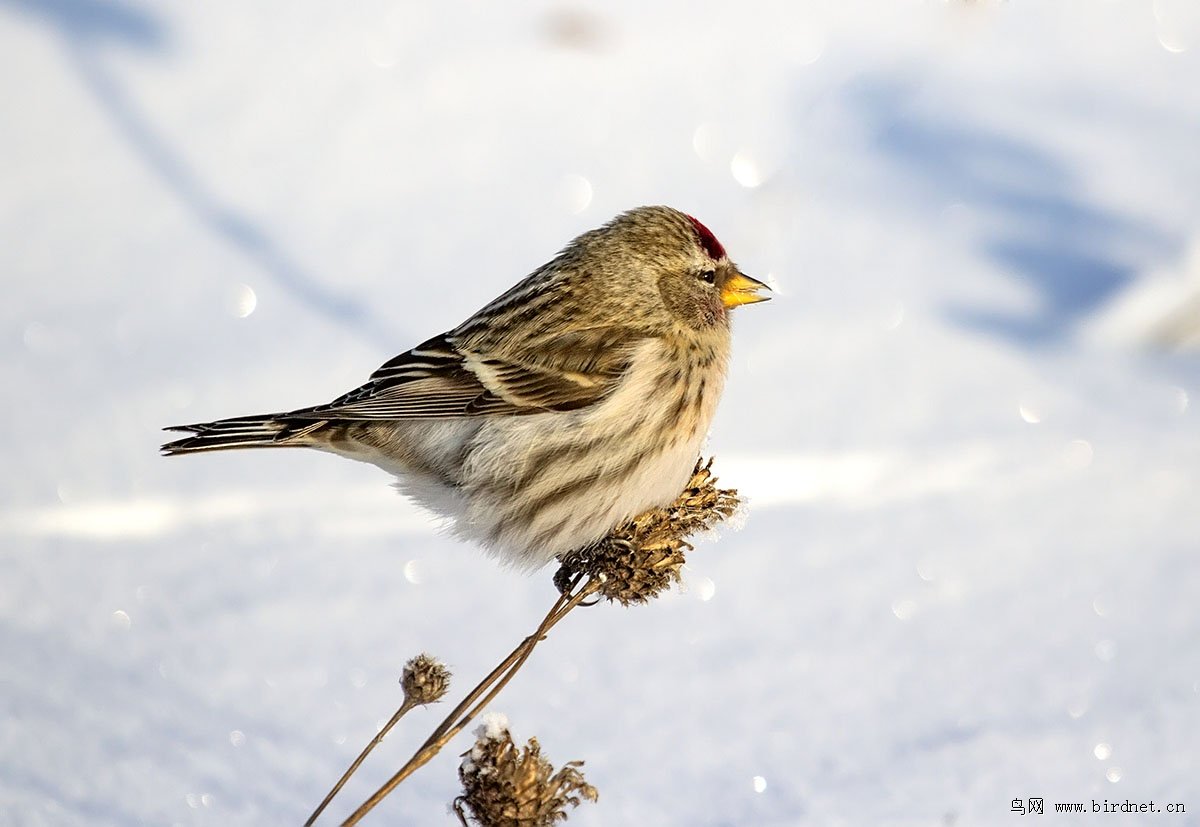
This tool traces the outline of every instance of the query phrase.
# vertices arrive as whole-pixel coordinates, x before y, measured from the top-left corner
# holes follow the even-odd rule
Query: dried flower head
[[[599,595],[625,605],[645,603],[680,580],[680,570],[685,561],[684,551],[693,549],[685,539],[699,531],[711,529],[734,514],[740,504],[736,489],[717,489],[717,479],[711,474],[711,460],[699,461],[686,487],[670,506],[650,510],[619,526],[601,541],[564,557],[554,579],[560,591],[566,591],[578,575],[595,578],[599,583]]]
[[[413,705],[427,705],[438,701],[448,692],[451,674],[445,665],[429,654],[423,653],[412,658],[405,664],[400,681],[403,689],[406,703]]]
[[[486,724],[477,730],[477,742],[465,755],[458,774],[464,791],[453,803],[462,824],[466,825],[468,818],[483,827],[550,827],[558,822],[567,820],[567,806],[576,807],[585,799],[594,802],[598,799],[598,791],[586,782],[579,768],[584,762],[570,761],[557,772],[549,761],[542,757],[537,739],[532,737],[524,749],[518,749],[506,727]]]

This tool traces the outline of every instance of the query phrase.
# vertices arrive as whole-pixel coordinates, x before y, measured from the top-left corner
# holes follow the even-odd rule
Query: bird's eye
[[[705,270],[699,274],[699,278],[710,285],[715,283],[716,273],[712,270]]]

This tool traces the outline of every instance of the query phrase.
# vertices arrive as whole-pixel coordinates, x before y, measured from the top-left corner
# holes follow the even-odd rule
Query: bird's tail
[[[247,448],[290,447],[301,447],[312,444],[309,435],[328,424],[323,420],[291,420],[286,412],[224,419],[212,422],[168,427],[163,430],[185,432],[192,435],[163,445],[160,449],[164,455],[173,455],[208,451]]]

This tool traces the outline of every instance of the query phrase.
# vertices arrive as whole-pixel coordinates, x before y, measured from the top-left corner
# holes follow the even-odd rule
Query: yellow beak
[[[724,305],[728,308],[769,300],[770,296],[762,295],[758,292],[763,290],[770,291],[769,286],[762,282],[738,272],[725,283],[721,290],[721,298]]]

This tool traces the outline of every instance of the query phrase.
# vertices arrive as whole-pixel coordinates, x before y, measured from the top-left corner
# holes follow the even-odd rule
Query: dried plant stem
[[[391,718],[361,752],[305,822],[303,827],[311,827],[324,810],[373,749],[377,746],[405,714],[420,704],[406,697],[402,704]]]
[[[604,599],[627,606],[646,603],[679,581],[686,550],[693,548],[685,539],[700,530],[708,529],[733,515],[740,504],[736,489],[717,489],[710,461],[698,460],[691,478],[673,504],[651,509],[617,526],[603,540],[559,559],[561,564],[553,579],[561,594],[532,635],[525,639],[443,720],[407,763],[342,824],[352,827],[408,777],[430,760],[491,702],[529,658],[535,646],[574,608]],[[359,756],[304,825],[310,827],[367,756],[411,706],[438,702],[448,689],[450,674],[443,664],[424,653],[407,662],[401,682],[405,690],[405,703]],[[538,748],[534,739],[528,747],[534,757],[528,767],[542,767],[535,761]],[[555,819],[566,818],[559,807]],[[575,804],[569,795],[563,801]]]
[[[398,785],[431,759],[481,712],[510,681],[527,660],[535,647],[563,617],[600,588],[598,579],[590,578],[576,591],[583,576],[578,575],[569,589],[562,593],[533,634],[524,639],[521,644],[468,694],[434,731],[407,763],[343,822],[342,827],[351,827],[357,823]]]

